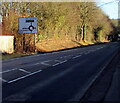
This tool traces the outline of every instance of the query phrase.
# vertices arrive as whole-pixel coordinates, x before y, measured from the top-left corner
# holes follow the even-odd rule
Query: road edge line
[[[112,56],[108,61],[108,62],[106,62],[101,68],[100,66],[101,70],[102,71],[99,71],[95,77],[93,79],[88,85],[87,87],[86,85],[86,89],[85,87],[82,93],[78,93],[77,96],[75,96],[74,98],[67,100],[70,101],[76,101],[76,98],[78,100],[79,98],[79,101],[76,102],[80,102],[82,98],[83,98],[85,94],[89,89],[101,75],[109,64],[110,64],[111,61],[112,63],[112,61],[118,53],[119,50],[120,52],[120,48],[117,48],[117,51],[114,52]]]

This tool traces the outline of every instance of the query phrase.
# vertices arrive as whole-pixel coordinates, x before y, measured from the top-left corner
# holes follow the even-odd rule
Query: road
[[[3,101],[79,101],[89,87],[100,73],[103,69],[106,64],[117,51],[120,45],[116,42],[112,42],[114,43],[109,43],[98,45],[91,46],[83,48],[78,48],[69,50],[50,53],[34,55],[30,56],[12,59],[8,60],[4,60],[2,63],[2,72],[0,72],[0,75],[2,75],[2,79],[1,77],[0,79],[2,82],[2,94]]]

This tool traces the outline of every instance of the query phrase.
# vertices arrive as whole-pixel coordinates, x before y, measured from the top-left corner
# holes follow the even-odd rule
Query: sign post
[[[35,50],[34,50],[36,53],[36,35],[38,32],[37,18],[38,17],[25,17],[23,18],[19,18],[19,32],[18,30],[19,33],[24,35],[25,34],[34,34],[34,42]],[[24,46],[24,45],[23,44],[23,46]]]

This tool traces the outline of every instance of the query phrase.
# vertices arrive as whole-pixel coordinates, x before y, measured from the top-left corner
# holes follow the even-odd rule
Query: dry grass
[[[89,41],[88,43],[88,41],[84,42],[82,42],[72,41],[71,39],[67,38],[50,38],[52,39],[47,39],[43,40],[36,44],[36,46],[38,50],[38,51],[43,52],[49,52],[56,51],[64,49],[74,48],[75,47],[79,47],[83,45],[87,45],[92,44],[94,45],[95,43]],[[2,60],[14,58],[26,56],[30,55],[34,55],[36,53],[31,54],[33,53],[29,54],[24,54],[20,53],[22,54],[10,54],[0,55],[0,60]],[[105,41],[103,42],[107,42],[109,41]]]
[[[92,42],[82,42],[72,41],[71,39],[67,38],[58,38],[54,39],[56,38],[53,38],[49,39],[43,40],[36,44],[38,51],[44,52],[48,52],[60,50],[65,49],[71,48],[78,47],[82,45],[86,45],[93,44]]]
[[[79,45],[75,43],[68,39],[64,39],[60,38],[56,39],[52,38],[54,39],[50,39],[44,40],[39,43],[37,43],[37,49],[40,51],[46,52],[55,51],[63,49],[71,48],[79,46]]]

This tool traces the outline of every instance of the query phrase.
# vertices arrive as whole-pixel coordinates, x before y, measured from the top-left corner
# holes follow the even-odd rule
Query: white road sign
[[[32,33],[33,34],[38,32],[37,23],[37,18],[35,17],[26,17],[24,18],[19,18],[19,33],[24,34],[31,34]]]

